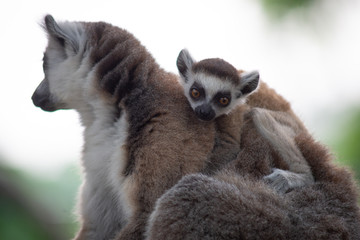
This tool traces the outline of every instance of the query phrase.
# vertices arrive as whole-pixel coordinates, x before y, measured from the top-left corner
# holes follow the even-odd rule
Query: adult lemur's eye
[[[219,100],[220,104],[223,106],[227,106],[229,103],[229,98],[225,97],[221,97]]]
[[[191,96],[196,99],[196,98],[200,97],[200,93],[196,88],[192,88],[191,91]]]

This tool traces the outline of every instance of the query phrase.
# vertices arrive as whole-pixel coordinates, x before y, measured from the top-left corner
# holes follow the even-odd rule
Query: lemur
[[[209,166],[206,170],[218,169],[219,165],[223,164],[235,159],[237,154],[241,151],[240,142],[229,140],[229,136],[234,135],[238,130],[229,127],[234,119],[238,121],[244,121],[243,116],[246,112],[251,111],[251,119],[262,137],[268,141],[276,153],[279,154],[282,161],[277,160],[273,163],[274,168],[272,173],[264,177],[267,182],[278,191],[283,193],[288,191],[295,187],[299,187],[313,182],[313,177],[309,165],[302,155],[296,147],[293,138],[303,130],[303,126],[298,124],[297,118],[294,119],[292,114],[288,114],[284,112],[271,112],[267,110],[256,108],[246,109],[245,103],[248,97],[255,92],[258,87],[260,79],[258,71],[247,72],[239,71],[229,63],[219,58],[215,58],[207,59],[196,62],[187,50],[183,49],[179,54],[177,61],[177,66],[181,77],[185,95],[193,110],[197,117],[203,121],[211,121],[215,119],[217,128],[217,132],[214,149],[209,161]],[[256,104],[250,107],[263,107]],[[287,168],[288,170],[280,169],[280,166]],[[230,113],[234,114],[227,116]]]
[[[86,23],[82,22],[56,22],[52,16],[47,15],[44,20],[44,28],[48,37],[48,43],[43,60],[43,69],[45,77],[33,94],[32,99],[35,105],[46,111],[55,111],[61,109],[75,109],[79,114],[84,130],[84,142],[82,158],[84,177],[78,204],[81,227],[75,239],[114,239],[121,240],[142,239],[148,216],[152,211],[156,200],[186,174],[198,172],[203,169],[214,144],[215,125],[210,122],[206,124],[199,122],[188,105],[177,76],[162,69],[146,49],[134,36],[125,30],[103,22]]]
[[[207,59],[197,62],[193,59],[188,50],[184,49],[179,54],[177,61],[177,66],[181,77],[185,95],[198,118],[204,121],[210,121],[224,114],[227,114],[240,104],[244,103],[248,95],[254,92],[258,86],[259,82],[259,74],[257,71],[249,72],[243,72],[239,74],[237,70],[230,64],[222,59],[218,58]]]

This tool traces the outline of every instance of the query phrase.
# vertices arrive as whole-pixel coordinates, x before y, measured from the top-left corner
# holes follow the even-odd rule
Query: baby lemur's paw
[[[265,182],[278,192],[280,193],[284,193],[286,192],[290,189],[290,185],[289,182],[286,177],[286,172],[282,170],[278,169],[274,169],[273,173],[270,174],[264,177]]]
[[[288,192],[297,187],[299,187],[307,185],[313,183],[313,179],[312,176],[308,176],[307,174],[297,173],[291,172],[291,171],[274,168],[272,173],[264,177],[265,182],[268,184],[279,193],[284,193]]]

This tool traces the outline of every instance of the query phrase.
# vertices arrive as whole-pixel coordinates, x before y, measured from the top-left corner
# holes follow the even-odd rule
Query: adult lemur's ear
[[[79,51],[79,41],[78,36],[76,36],[74,29],[70,28],[73,26],[67,26],[67,28],[63,28],[57,24],[53,17],[50,15],[46,15],[44,21],[44,27],[46,31],[49,35],[49,37],[56,41],[59,45],[65,49],[67,48],[75,54]]]
[[[191,56],[188,50],[187,49],[183,49],[179,54],[178,58],[177,59],[177,67],[182,78],[186,83],[187,81],[187,73],[190,68],[191,70],[191,68],[195,61]]]
[[[259,72],[257,71],[254,71],[250,72],[242,72],[240,75],[240,87],[239,85],[240,94],[237,96],[239,97],[250,94],[251,93],[258,87],[259,83]]]

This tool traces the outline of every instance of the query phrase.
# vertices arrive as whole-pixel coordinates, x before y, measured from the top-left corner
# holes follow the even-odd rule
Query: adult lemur
[[[84,143],[82,161],[84,177],[80,195],[79,208],[81,219],[81,228],[76,239],[142,239],[147,219],[157,199],[184,175],[197,172],[204,168],[207,158],[214,144],[214,128],[212,123],[202,123],[195,117],[187,103],[176,75],[167,72],[160,68],[153,58],[133,35],[124,30],[106,23],[65,22],[57,23],[49,14],[45,19],[44,27],[48,36],[48,45],[44,54],[43,65],[45,78],[37,88],[32,98],[35,105],[46,111],[54,111],[60,109],[74,109],[79,112],[84,129]]]
[[[292,112],[287,113],[282,108],[280,113],[262,109],[246,109],[246,106],[238,107],[245,103],[246,99],[257,89],[259,82],[259,74],[257,71],[249,72],[238,71],[230,64],[222,59],[217,58],[207,59],[197,62],[192,57],[188,51],[185,49],[180,52],[177,61],[177,66],[181,77],[185,95],[198,118],[204,121],[209,121],[216,119],[217,132],[215,141],[216,143],[207,170],[214,169],[218,169],[219,165],[235,159],[237,154],[240,150],[240,142],[236,141],[232,141],[234,146],[229,145],[229,137],[240,132],[235,128],[228,128],[234,120],[241,121],[242,114],[251,111],[249,120],[254,121],[254,125],[261,134],[270,144],[273,149],[279,154],[282,161],[276,160],[273,164],[274,170],[272,174],[265,176],[265,178],[274,188],[280,192],[285,192],[293,188],[313,183],[313,177],[309,165],[295,145],[293,137],[305,129]],[[260,93],[254,98],[262,98],[262,94]],[[279,169],[280,166],[285,166],[288,170]],[[223,116],[231,112],[231,116]],[[256,107],[262,107],[260,104]],[[230,146],[224,147],[227,144]]]

